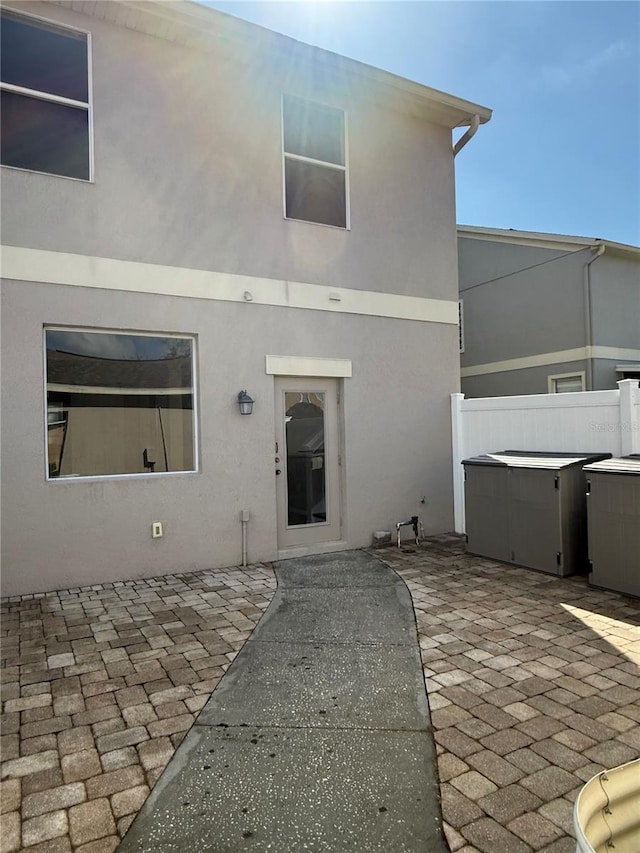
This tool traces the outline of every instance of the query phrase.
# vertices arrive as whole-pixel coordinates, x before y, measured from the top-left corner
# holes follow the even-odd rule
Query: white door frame
[[[297,553],[315,553],[346,547],[342,539],[341,484],[340,468],[341,456],[341,442],[339,409],[340,391],[340,380],[332,377],[289,377],[277,376],[274,382],[275,406],[275,448],[274,472],[276,481],[277,535],[279,552],[293,557],[292,548]],[[317,522],[289,524],[288,479],[286,436],[286,410],[285,393],[295,394],[322,392],[324,396],[324,440],[322,465],[325,476],[325,498],[326,520]]]
[[[308,356],[295,356],[265,355],[265,374],[276,377],[332,377],[339,380],[339,393],[342,400],[344,379],[352,377],[352,363],[351,359]],[[280,558],[303,556],[307,554],[327,553],[346,549],[349,545],[345,538],[336,541],[288,547],[279,549],[278,554]],[[344,471],[340,466],[340,502],[342,518],[340,537],[345,535],[345,525],[347,520],[344,514],[346,505],[344,486]],[[344,459],[342,403],[340,403],[339,422],[339,455]]]

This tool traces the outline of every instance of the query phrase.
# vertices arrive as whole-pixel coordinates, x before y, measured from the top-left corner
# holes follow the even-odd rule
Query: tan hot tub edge
[[[576,853],[608,853],[615,848],[615,853],[638,853],[640,849],[640,758],[609,770],[601,771],[589,780],[581,790],[574,807],[574,824],[577,842]]]

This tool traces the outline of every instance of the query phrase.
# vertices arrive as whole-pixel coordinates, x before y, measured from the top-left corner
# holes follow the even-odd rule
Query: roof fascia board
[[[457,230],[458,236],[466,239],[485,240],[544,248],[569,250],[589,246],[596,248],[604,244],[608,251],[640,258],[640,247],[602,239],[549,233],[521,231],[512,229],[495,229],[477,226],[458,225]]]
[[[339,72],[355,75],[377,84],[390,96],[416,111],[428,120],[452,128],[469,126],[474,115],[478,115],[481,124],[490,121],[492,111],[488,108],[329,51],[312,46],[278,33],[188,0],[165,0],[161,2],[146,0],[121,0],[117,3],[91,2],[84,0],[48,0],[57,5],[166,39],[204,47],[212,46],[210,39],[215,39],[216,49],[225,48],[237,62],[244,52],[235,50],[228,40],[250,40],[263,51],[275,52],[309,63],[329,65]]]

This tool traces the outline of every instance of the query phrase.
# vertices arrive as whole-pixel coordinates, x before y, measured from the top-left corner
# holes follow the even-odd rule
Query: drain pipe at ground
[[[589,391],[593,390],[593,362],[592,358],[593,328],[591,290],[591,281],[590,270],[591,264],[604,254],[606,246],[603,242],[596,250],[596,246],[592,246],[592,254],[585,264],[584,269],[584,280],[583,284],[584,292],[585,332],[586,364],[587,381],[585,390]]]
[[[241,510],[240,516],[242,528],[242,566],[247,567],[247,528],[250,515],[249,510]]]

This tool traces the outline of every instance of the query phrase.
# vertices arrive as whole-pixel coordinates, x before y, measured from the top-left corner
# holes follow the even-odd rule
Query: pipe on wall
[[[242,566],[247,567],[247,530],[250,514],[248,510],[241,510],[240,516],[242,529]]]
[[[593,390],[593,363],[591,355],[591,350],[593,343],[593,319],[592,315],[591,282],[590,270],[591,264],[604,254],[606,247],[604,243],[596,247],[592,246],[592,254],[585,264],[584,269],[584,279],[583,283],[584,293],[585,327],[585,345],[587,350],[586,369],[586,390],[589,391]]]
[[[453,149],[453,156],[455,157],[470,140],[475,134],[479,126],[480,120],[479,115],[472,116],[469,128],[457,142]]]

